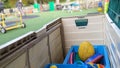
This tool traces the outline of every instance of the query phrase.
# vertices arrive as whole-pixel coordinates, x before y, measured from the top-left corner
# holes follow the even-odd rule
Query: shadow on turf
[[[23,18],[21,19],[29,19],[39,17],[39,15],[26,15],[21,17]]]

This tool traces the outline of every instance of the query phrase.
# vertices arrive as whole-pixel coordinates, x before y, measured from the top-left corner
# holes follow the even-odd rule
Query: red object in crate
[[[70,55],[69,62],[69,64],[73,64],[74,62],[74,57],[75,53],[73,51]]]
[[[95,54],[86,60],[85,63],[90,63],[88,62],[96,63],[100,62],[100,61],[103,57],[103,55],[98,53],[96,54]]]

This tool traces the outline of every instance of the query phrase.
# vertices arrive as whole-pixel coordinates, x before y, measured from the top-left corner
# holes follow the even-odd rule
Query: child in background
[[[4,5],[2,1],[0,1],[0,13],[4,13]]]
[[[104,8],[103,7],[102,0],[100,0],[98,3],[98,7]]]
[[[103,7],[102,0],[100,0],[98,3],[98,12],[102,12],[103,11]]]
[[[25,15],[25,14],[22,8],[23,8],[22,0],[18,0],[16,4],[16,6],[18,10],[20,13],[20,14]]]

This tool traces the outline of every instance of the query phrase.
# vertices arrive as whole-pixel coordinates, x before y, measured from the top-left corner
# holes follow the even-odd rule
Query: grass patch
[[[8,31],[6,32],[8,33],[4,34],[0,33],[0,39],[1,37],[0,44],[1,45],[5,43],[18,37],[31,31],[35,31],[39,29],[45,25],[46,24],[55,19],[59,17],[64,17],[73,16],[77,16],[86,15],[88,13],[93,12],[97,12],[97,9],[89,9],[87,10],[82,10],[81,12],[79,11],[80,12],[75,12],[69,13],[65,11],[61,12],[63,11],[52,11],[48,12],[36,13],[32,14],[35,15],[39,15],[39,17],[31,19],[28,19],[23,22],[25,22],[27,27],[25,28],[21,28],[15,29]]]

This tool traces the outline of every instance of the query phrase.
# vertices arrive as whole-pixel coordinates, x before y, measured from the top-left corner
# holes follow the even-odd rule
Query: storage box
[[[50,68],[51,65],[56,65],[57,67],[58,68],[90,68],[85,64],[68,64],[70,56],[71,53],[74,52],[78,52],[78,50],[79,46],[72,46],[68,52],[64,61],[63,64],[50,64],[46,65],[46,67],[44,68]],[[107,49],[105,45],[94,45],[95,53],[99,53],[103,55],[104,56],[100,62],[101,65],[102,63],[105,67],[106,68],[110,68],[110,65],[108,55]]]

